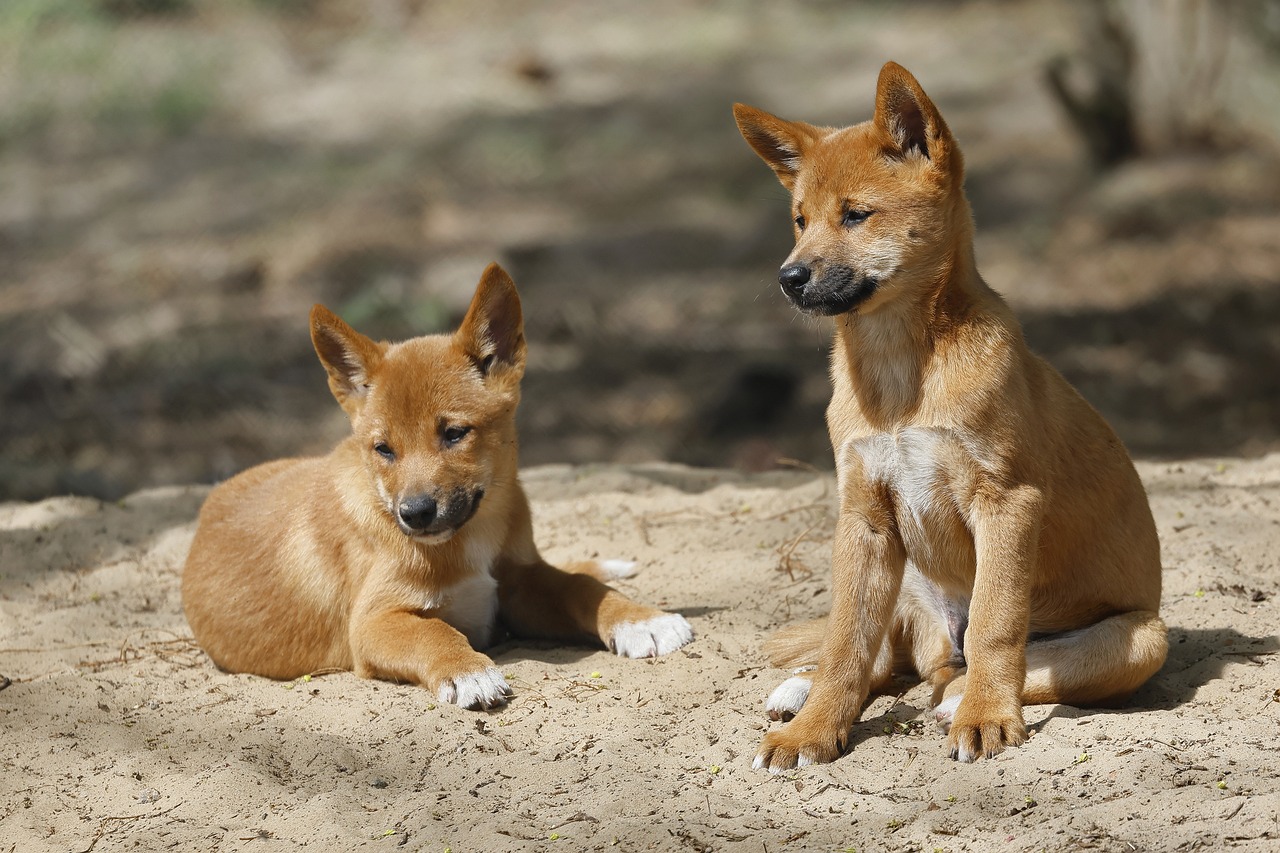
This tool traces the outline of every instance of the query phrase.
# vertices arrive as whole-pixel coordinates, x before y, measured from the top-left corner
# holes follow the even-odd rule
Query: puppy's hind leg
[[[595,638],[622,657],[640,658],[664,655],[682,647],[693,639],[693,630],[682,616],[635,602],[605,584],[601,578],[618,578],[617,572],[634,568],[592,563],[577,563],[564,571],[539,560],[524,564],[502,561],[495,567],[498,584],[500,618],[517,637],[578,640]]]
[[[1088,627],[1031,641],[1028,646],[1027,675],[1023,693],[1023,704],[1057,703],[1088,706],[1101,706],[1118,703],[1128,697],[1159,670],[1166,659],[1168,647],[1166,625],[1157,613],[1149,611],[1131,611],[1110,617]]]
[[[1058,703],[1079,706],[1105,706],[1115,704],[1128,697],[1160,669],[1167,655],[1167,628],[1157,613],[1149,611],[1131,611],[1113,616],[1086,627],[1030,640],[1027,646],[1027,670],[1022,699],[1023,705]],[[962,674],[946,686],[944,698],[934,710],[940,724],[947,725],[964,692],[966,679]]]

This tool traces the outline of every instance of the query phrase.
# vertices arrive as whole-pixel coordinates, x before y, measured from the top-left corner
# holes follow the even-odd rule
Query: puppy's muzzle
[[[859,275],[849,266],[820,264],[816,269],[805,262],[793,262],[783,266],[779,273],[779,283],[784,293],[796,308],[806,313],[822,316],[831,316],[845,313],[854,309],[872,295],[878,287],[878,282],[875,278]]]
[[[442,503],[430,494],[413,495],[402,499],[396,509],[396,521],[401,530],[407,535],[417,537],[433,537],[455,532],[474,516],[484,495],[484,490],[480,489],[470,492],[460,489],[450,493]]]

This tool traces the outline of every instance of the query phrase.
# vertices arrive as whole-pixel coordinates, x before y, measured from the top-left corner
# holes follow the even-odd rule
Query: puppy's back
[[[1051,505],[1047,511],[1039,551],[1053,585],[1032,592],[1043,599],[1041,611],[1051,613],[1067,588],[1078,599],[1096,601],[1097,617],[1130,610],[1158,610],[1161,593],[1162,572],[1159,539],[1145,488],[1122,441],[1100,413],[1048,362],[1032,353],[1029,367],[1039,372],[1045,390],[1039,404],[1054,417],[1043,425],[1051,448],[1040,461],[1052,471]]]
[[[351,555],[336,532],[344,527],[341,517],[345,511],[332,478],[327,472],[327,458],[278,460],[252,468],[215,487],[204,504],[183,576],[182,591],[185,613],[197,641],[220,667],[231,672],[249,672],[284,679],[325,668],[351,666],[346,627],[349,605],[341,567]]]

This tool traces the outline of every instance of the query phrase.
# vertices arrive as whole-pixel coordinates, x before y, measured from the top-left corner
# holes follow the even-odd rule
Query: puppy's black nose
[[[784,266],[780,271],[779,281],[782,288],[787,295],[797,297],[803,292],[804,286],[809,282],[811,274],[810,270],[804,263],[795,263]]]
[[[436,518],[438,509],[436,500],[426,495],[420,495],[403,500],[399,507],[398,512],[400,519],[406,527],[419,532],[429,527]]]

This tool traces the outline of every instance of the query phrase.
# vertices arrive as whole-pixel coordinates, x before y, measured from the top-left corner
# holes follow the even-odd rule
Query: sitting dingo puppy
[[[1099,704],[1120,701],[1160,669],[1167,652],[1166,628],[1157,613],[1161,589],[1159,543],[1144,489],[1120,441],[1099,414],[1051,367],[1028,350],[1012,312],[981,278],[974,263],[972,215],[964,191],[962,155],[941,115],[910,73],[891,62],[880,72],[872,120],[840,130],[790,122],[742,104],[733,107],[741,134],[791,192],[796,245],[779,273],[784,294],[803,312],[835,317],[836,335],[830,362],[834,393],[826,415],[838,473],[839,517],[833,548],[832,610],[828,619],[782,630],[771,645],[772,660],[785,666],[817,662],[817,671],[786,681],[768,700],[769,716],[795,719],[765,737],[754,766],[774,771],[838,758],[869,693],[887,684],[896,665],[911,667],[933,686],[938,722],[948,723],[950,755],[967,762],[1025,742],[1023,703]]]
[[[322,669],[350,669],[360,676],[420,684],[445,701],[479,710],[503,704],[511,690],[490,659],[475,649],[489,645],[498,620],[517,637],[599,641],[628,658],[662,655],[689,643],[693,633],[683,617],[632,602],[601,581],[629,575],[632,564],[615,561],[583,563],[563,571],[544,562],[533,544],[529,504],[518,480],[515,418],[526,354],[520,303],[512,279],[496,263],[485,270],[465,319],[456,334],[421,337],[396,344],[374,343],[318,304],[311,312],[311,336],[334,395],[351,419],[353,433],[325,457],[280,460],[255,467],[213,489],[204,505],[183,577],[184,609],[197,641],[222,669],[287,679]]]

